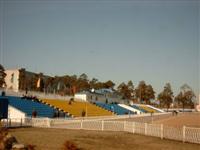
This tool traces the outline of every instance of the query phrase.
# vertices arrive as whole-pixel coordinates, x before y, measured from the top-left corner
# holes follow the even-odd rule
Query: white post
[[[183,127],[183,142],[185,142],[185,131],[186,127],[184,125]]]
[[[133,122],[132,125],[132,131],[134,135],[135,132],[135,122]]]
[[[163,124],[161,124],[161,130],[160,128],[161,135],[161,139],[163,139]]]
[[[124,131],[126,131],[126,121],[124,121]]]
[[[81,121],[81,129],[83,129],[83,118]]]
[[[51,127],[50,122],[51,121],[48,117],[46,121],[47,121],[47,127],[50,127],[50,125]]]
[[[104,129],[104,120],[102,120],[102,132]]]
[[[145,123],[145,135],[147,135],[147,123]]]

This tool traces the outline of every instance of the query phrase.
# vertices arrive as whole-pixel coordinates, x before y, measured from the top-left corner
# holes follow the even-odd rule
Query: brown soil
[[[74,142],[79,147],[85,150],[167,150],[200,150],[200,145],[194,144],[185,143],[169,140],[162,140],[159,138],[145,136],[137,135],[129,133],[121,132],[112,132],[92,131],[78,130],[56,129],[31,128],[22,128],[20,129],[10,129],[10,133],[16,137],[18,141],[22,143],[36,145],[38,150],[59,150],[62,146],[66,140],[70,140]]]
[[[169,117],[165,118],[153,119],[153,123],[166,125],[169,126],[180,127],[184,126],[191,127],[195,127],[200,128],[200,113],[180,113],[176,116],[172,116],[172,115]],[[144,117],[140,117],[138,118],[132,118],[122,119],[118,119],[116,120],[122,121],[126,121],[143,122],[152,123],[152,119],[149,117],[145,117],[149,119],[145,119]]]
[[[171,117],[166,119],[155,121],[155,123],[162,124],[169,126],[175,126],[180,127],[184,126],[191,127],[196,127],[200,128],[200,113],[198,114],[185,114]]]

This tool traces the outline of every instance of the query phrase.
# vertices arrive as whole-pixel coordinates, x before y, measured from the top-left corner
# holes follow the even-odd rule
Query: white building
[[[78,100],[83,101],[87,101],[87,94],[85,93],[76,93],[74,96],[75,99]]]
[[[75,99],[77,100],[84,101],[95,102],[112,103],[124,103],[128,104],[128,100],[122,100],[122,98],[118,95],[115,93],[108,90],[102,89],[98,90],[95,90],[87,91],[79,93],[76,93],[74,96]]]
[[[40,81],[41,77],[40,79],[40,74],[38,73],[31,72],[27,71],[23,68],[19,68],[21,69],[13,69],[5,70],[6,75],[5,77],[6,89],[9,89],[14,91],[17,92],[20,90],[25,90],[26,88],[30,91],[32,89],[31,85],[33,80],[35,80],[36,78]],[[42,79],[44,83],[48,77],[49,76],[43,75],[42,74]],[[38,86],[37,84],[36,86]],[[38,85],[38,82],[37,83]]]
[[[19,69],[14,69],[12,70],[5,70],[6,75],[5,79],[6,87],[7,89],[11,89],[17,92],[18,92],[19,88],[19,73],[20,75]]]

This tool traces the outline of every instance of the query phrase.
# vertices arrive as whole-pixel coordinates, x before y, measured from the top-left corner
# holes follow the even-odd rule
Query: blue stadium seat
[[[132,107],[138,110],[139,110],[144,113],[147,113],[147,111],[141,108],[136,105],[129,105]]]
[[[10,105],[20,110],[26,114],[26,115],[30,117],[31,115],[32,117],[32,112],[35,110],[37,113],[37,117],[47,117],[51,118],[55,115],[53,114],[57,111],[55,109],[47,105],[43,104],[39,102],[34,101],[27,99],[21,99],[20,97],[8,96],[7,97],[9,102],[9,106]]]
[[[122,115],[131,113],[132,115],[133,113],[133,112],[120,106],[116,104],[109,104],[98,102],[96,102],[96,105],[105,109],[113,112],[118,115]]]

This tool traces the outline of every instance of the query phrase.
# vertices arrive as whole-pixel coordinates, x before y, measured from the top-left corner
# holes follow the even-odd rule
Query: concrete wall
[[[17,109],[16,108],[9,105],[8,108],[8,118],[14,119],[17,118],[23,118],[21,119],[25,118],[26,114],[23,112]]]
[[[5,80],[6,84],[6,88],[9,89],[11,89],[17,92],[18,92],[19,88],[19,70],[17,69],[13,69],[15,70],[7,70],[5,71],[6,75]]]

